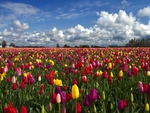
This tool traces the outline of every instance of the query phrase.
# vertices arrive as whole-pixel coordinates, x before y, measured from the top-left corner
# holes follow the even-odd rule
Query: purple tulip
[[[64,92],[60,92],[61,100],[61,104],[65,103],[66,101],[66,92],[62,91]]]
[[[73,68],[71,67],[69,67],[69,72],[73,72]]]
[[[130,69],[128,72],[128,77],[131,77],[132,75],[132,71]]]
[[[95,101],[96,100],[98,96],[97,97],[98,93],[97,95],[97,90],[94,88],[92,88],[89,94],[89,98],[91,101]]]
[[[150,85],[148,85],[147,94],[150,94]]]
[[[84,97],[83,105],[86,106],[90,106],[90,102],[89,95],[86,95],[85,99]]]
[[[118,103],[118,108],[121,112],[124,108],[124,104],[123,100],[119,100]]]
[[[29,81],[30,79],[30,84],[33,84],[34,83],[34,79],[35,78],[31,77],[30,77]]]
[[[60,86],[56,86],[55,91],[56,94],[61,92],[61,87]]]

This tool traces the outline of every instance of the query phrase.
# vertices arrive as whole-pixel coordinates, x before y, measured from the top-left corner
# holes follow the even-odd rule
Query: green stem
[[[59,102],[58,105],[58,113],[61,113],[60,104]]]

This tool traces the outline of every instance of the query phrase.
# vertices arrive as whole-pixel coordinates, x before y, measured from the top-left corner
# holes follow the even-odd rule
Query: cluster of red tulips
[[[10,48],[4,48],[0,50],[0,112],[9,113],[47,113],[51,112],[56,113],[68,113],[72,112],[79,113],[143,113],[148,113],[150,109],[149,107],[150,101],[150,48]]]

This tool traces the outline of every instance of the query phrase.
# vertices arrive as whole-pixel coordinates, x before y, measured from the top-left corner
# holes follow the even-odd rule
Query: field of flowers
[[[21,48],[4,48],[0,50],[0,113],[68,113],[149,113],[150,97],[150,48],[87,48]]]

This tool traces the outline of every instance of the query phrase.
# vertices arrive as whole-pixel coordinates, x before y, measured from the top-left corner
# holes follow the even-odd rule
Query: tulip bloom
[[[85,83],[87,82],[87,77],[86,76],[82,76],[82,82]]]
[[[17,113],[17,109],[12,106],[12,103],[9,103],[8,107],[4,106],[4,113]]]
[[[65,103],[66,101],[66,92],[62,91],[64,92],[60,92],[61,100],[61,104]]]
[[[119,72],[119,77],[123,77],[123,71],[121,69]]]
[[[72,98],[74,99],[78,99],[79,97],[79,89],[77,85],[75,83],[72,87]]]
[[[149,109],[149,104],[147,102],[145,105],[145,111],[149,111],[150,107]]]
[[[21,68],[17,68],[16,71],[18,76],[22,75],[21,74]]]
[[[61,92],[61,87],[60,86],[56,86],[55,91],[56,94]]]
[[[54,84],[57,86],[62,86],[62,80],[56,79],[55,81],[54,79]]]
[[[87,94],[83,101],[83,105],[86,106],[90,106],[91,102],[90,104],[89,94],[88,96]]]
[[[97,95],[97,90],[94,88],[92,88],[89,94],[89,98],[91,101],[95,101],[97,99],[98,93]]]
[[[146,75],[149,76],[150,76],[150,71],[147,71]]]
[[[22,89],[26,88],[25,87],[25,83],[23,82],[21,82],[20,87]]]
[[[17,83],[13,83],[12,88],[14,90],[18,89],[17,88]]]
[[[51,96],[51,101],[54,105],[56,102],[56,93],[54,91]]]
[[[118,103],[118,108],[121,112],[124,108],[124,104],[123,100],[119,100]]]
[[[73,94],[70,93],[66,94],[66,98],[68,102],[69,101],[72,99],[72,95]]]
[[[148,86],[148,84],[143,84],[144,92],[147,92]]]
[[[16,79],[14,75],[12,78],[12,83],[16,83]]]
[[[78,102],[76,103],[77,109],[76,107],[77,113],[81,113],[82,109],[80,103]]]
[[[27,109],[26,106],[22,106],[20,110],[20,113],[27,113]]]
[[[56,102],[59,103],[61,102],[61,97],[59,93],[56,95]]]

